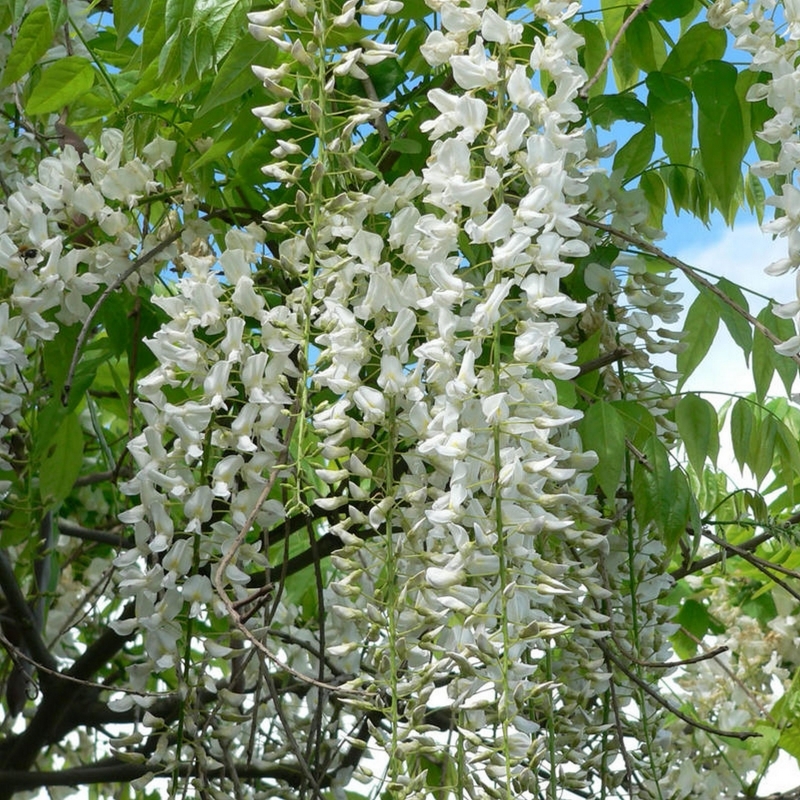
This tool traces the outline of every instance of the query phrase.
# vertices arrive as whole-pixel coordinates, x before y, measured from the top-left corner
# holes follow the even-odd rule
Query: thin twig
[[[599,79],[605,70],[608,64],[626,31],[636,17],[648,8],[651,0],[642,0],[622,23],[610,45],[594,75],[585,83],[580,91],[580,96],[585,99],[588,95],[589,91]]]
[[[599,640],[596,643],[606,656],[631,680],[635,683],[646,693],[668,711],[683,721],[692,726],[707,733],[723,737],[744,740],[762,735],[751,731],[731,731],[717,728],[702,722],[687,715],[678,707],[674,705],[659,692],[628,668],[616,654],[603,642]]]
[[[764,706],[755,696],[752,691],[721,659],[715,659],[714,663],[716,667],[726,674],[732,682],[736,684],[743,693],[750,701],[760,714],[775,724],[777,724],[776,720]],[[705,648],[706,646],[701,639],[682,626],[682,633],[690,639],[700,648]]]
[[[617,348],[617,349],[579,365],[579,372],[577,378],[608,365],[619,361],[631,355],[633,352],[625,348]]]
[[[40,660],[29,655],[23,650],[16,646],[0,632],[0,643],[15,659],[28,664],[35,668],[37,672],[46,674],[52,678],[86,688],[90,688],[105,692],[116,692],[141,697],[163,698],[171,696],[173,693],[129,689],[115,686],[111,688],[108,684],[95,682],[84,678],[75,677],[66,672],[62,672],[52,666],[48,666]]]
[[[784,589],[797,600],[800,601],[800,593],[783,580],[770,572],[771,569],[794,578],[800,578],[800,574],[760,558],[744,549],[727,542],[704,528],[703,535],[711,541],[745,560],[776,584]]]
[[[722,561],[725,557],[724,550],[713,554],[684,566],[678,568],[670,573],[671,577],[676,581],[691,574],[701,571]],[[752,538],[738,546],[741,549],[750,551],[754,550],[762,544],[774,538],[774,533],[765,533]]]
[[[636,664],[643,667],[651,669],[669,669],[688,665],[704,661],[709,659],[713,659],[729,650],[728,646],[720,646],[696,656],[680,660],[664,662],[657,662],[641,660],[630,653],[625,651],[615,639],[615,643],[625,657]]]
[[[374,121],[375,126],[380,138],[384,142],[388,142],[391,138],[391,133],[388,127],[385,108]],[[372,79],[368,75],[360,80],[366,92],[368,99],[376,103],[380,103],[381,101],[378,95]]]
[[[670,255],[641,237],[625,232],[605,223],[590,219],[582,215],[576,215],[574,219],[583,224],[606,232],[636,246],[641,250],[657,257],[684,273],[689,279],[712,293],[747,321],[774,345],[783,344],[782,340],[778,337],[761,322],[740,306],[720,289],[705,278],[689,265]],[[787,357],[792,359],[800,367],[800,353]]]
[[[67,406],[70,391],[81,352],[91,329],[95,317],[102,306],[108,298],[112,294],[132,275],[144,265],[165,249],[182,235],[182,229],[172,233],[164,240],[139,257],[112,283],[105,289],[90,310],[80,330],[62,392],[62,404]]]
[[[611,680],[608,685],[615,729],[618,743],[625,767],[626,778],[627,786],[631,786],[636,772],[629,752],[625,743],[625,735],[623,729],[619,703],[617,697],[615,682]],[[609,672],[613,671],[607,655],[605,659]]]

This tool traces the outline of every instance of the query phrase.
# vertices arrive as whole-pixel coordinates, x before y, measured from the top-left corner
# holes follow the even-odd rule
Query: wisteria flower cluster
[[[761,709],[773,701],[771,675],[786,683],[786,665],[766,653],[696,665],[676,660],[675,563],[695,564],[702,476],[679,467],[678,375],[661,357],[681,353],[680,300],[657,249],[658,218],[647,209],[653,182],[610,166],[615,147],[594,124],[599,81],[645,4],[614,25],[613,9],[603,9],[603,34],[571,0],[537,0],[524,7],[477,0],[282,0],[274,5],[210,4],[180,22],[148,6],[136,89],[129,95],[132,65],[101,70],[85,35],[90,22],[36,6],[5,38],[12,76],[0,91],[16,113],[0,153],[0,490],[2,502],[0,569],[2,644],[13,656],[4,685],[9,712],[39,729],[46,709],[69,707],[104,744],[78,733],[72,769],[102,750],[97,770],[119,766],[140,793],[160,778],[173,796],[348,797],[357,788],[391,797],[692,797],[705,780],[699,769],[673,763],[682,726],[695,724],[680,698],[703,695],[695,709],[709,721],[692,742],[711,761],[718,738],[755,724],[760,710],[744,714],[735,689],[748,681]],[[771,203],[785,213],[765,229],[789,237],[790,255],[773,273],[795,266],[795,21],[788,2],[786,35],[776,38],[770,2],[720,2],[708,9],[708,23],[728,29],[770,79],[747,94],[776,110],[760,134],[776,151],[753,170],[788,181]],[[115,98],[115,121],[83,139],[35,93],[60,69],[88,88],[68,101],[93,121],[101,82]],[[723,587],[707,601],[725,621],[733,653],[758,640],[758,624],[738,621]],[[0,771],[34,769],[39,752],[14,732],[0,747]],[[707,784],[722,794],[760,759],[744,750]],[[24,88],[17,36],[40,50]],[[769,629],[783,647],[794,632],[788,611]],[[114,8],[120,46],[139,23]],[[28,120],[31,105],[57,133],[55,145]],[[189,89],[176,100],[163,77],[172,70]],[[154,133],[143,143],[126,121],[128,113]],[[39,539],[18,533],[35,518]],[[642,485],[658,495],[644,510]],[[796,318],[797,302],[775,312]]]

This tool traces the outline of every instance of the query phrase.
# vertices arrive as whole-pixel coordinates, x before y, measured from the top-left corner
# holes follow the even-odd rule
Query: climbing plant
[[[752,212],[768,235],[786,238],[787,256],[766,270],[779,275],[800,266],[798,160],[800,7],[792,0],[598,0],[343,0],[127,0],[111,3],[6,0],[0,4],[0,515],[0,799],[24,792],[101,797],[484,798],[755,797],[779,753],[800,759],[798,666],[800,413],[790,400],[800,358],[799,301],[783,297],[756,314],[748,288],[679,260],[662,230],[667,213],[726,221]],[[722,326],[745,355],[756,392],[715,405],[717,394],[686,390]],[[753,478],[752,489],[737,489],[719,456],[729,431],[735,462]],[[678,276],[698,290],[683,319]]]

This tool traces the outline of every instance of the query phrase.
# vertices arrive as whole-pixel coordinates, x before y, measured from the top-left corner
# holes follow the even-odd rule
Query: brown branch
[[[130,538],[122,536],[122,534],[109,531],[104,531],[86,528],[75,523],[69,520],[60,518],[57,523],[60,534],[70,537],[120,547],[132,548],[135,544]],[[122,526],[118,526],[115,530],[122,531]]]
[[[13,620],[13,627],[20,637],[28,652],[35,661],[50,669],[57,669],[57,662],[46,646],[41,636],[35,614],[24,596],[14,573],[13,567],[4,548],[0,550],[0,587],[4,595]],[[4,630],[8,623],[4,622]]]
[[[20,770],[0,770],[0,784],[11,793],[45,787],[90,785],[104,783],[128,783],[154,770],[153,765],[125,763],[113,758],[108,758],[95,764],[61,770],[56,772],[32,772]],[[289,766],[259,767],[248,764],[236,764],[236,771],[239,777],[252,780],[263,779],[281,780],[292,783],[298,782],[300,775],[299,770]],[[180,777],[191,777],[193,764],[178,764],[170,771],[170,775],[176,771]],[[206,776],[212,778],[221,778],[226,776],[226,769],[222,767],[207,769]],[[330,775],[325,783],[326,787],[330,782]]]
[[[25,770],[33,764],[40,750],[48,744],[57,742],[81,724],[81,710],[96,699],[99,690],[85,683],[113,658],[133,635],[121,636],[109,627],[103,632],[72,665],[67,671],[49,676],[52,682],[27,727],[22,733],[3,742],[0,748],[0,773],[12,764],[18,770]],[[0,800],[8,800],[15,791],[0,778]],[[130,619],[135,613],[135,604],[131,601],[123,611],[119,619]],[[84,682],[76,690],[75,682]]]
[[[74,488],[110,481],[116,481],[119,476],[116,470],[109,470],[78,477],[73,485]]]
[[[596,644],[609,659],[631,680],[635,683],[647,694],[669,712],[688,724],[707,733],[727,738],[742,740],[762,736],[758,733],[749,731],[730,731],[714,727],[691,717],[685,713],[678,707],[674,705],[648,683],[633,672],[622,661],[603,641],[597,639]]]
[[[713,294],[751,324],[754,328],[776,346],[784,343],[775,334],[761,322],[740,306],[716,286],[702,276],[689,265],[670,255],[641,237],[625,232],[605,223],[593,220],[581,215],[576,215],[574,219],[583,224],[603,231],[617,237],[662,260],[681,271],[693,282],[701,286]],[[792,356],[787,355],[800,367],[800,353]]]
[[[696,656],[680,660],[664,662],[656,662],[643,660],[639,659],[632,654],[623,650],[615,639],[615,643],[625,657],[639,666],[650,669],[669,669],[688,665],[715,658],[729,650],[728,646],[720,646]]]
[[[773,574],[770,570],[775,570],[791,577],[800,579],[800,573],[793,571],[760,558],[741,547],[729,543],[704,528],[703,535],[714,543],[746,561],[772,581],[785,590],[798,601],[800,601],[800,592],[794,589],[785,581]]]
[[[631,351],[625,348],[618,348],[597,358],[590,360],[579,366],[579,372],[577,378],[621,360],[632,354]]]
[[[385,109],[374,121],[376,129],[382,142],[388,142],[391,138],[391,134],[387,123]],[[360,79],[369,100],[375,103],[381,102],[371,77],[367,74],[367,78]]]
[[[687,576],[701,571],[722,561],[725,557],[725,552],[718,552],[696,561],[673,570],[670,574],[675,581]],[[765,533],[752,538],[738,546],[742,550],[752,551],[762,544],[774,538],[774,534],[770,533]]]
[[[608,64],[626,31],[636,17],[648,8],[651,0],[641,0],[641,2],[634,8],[630,14],[622,23],[603,58],[598,68],[594,74],[583,86],[579,94],[584,100],[588,95],[589,91],[599,79],[605,70]]]

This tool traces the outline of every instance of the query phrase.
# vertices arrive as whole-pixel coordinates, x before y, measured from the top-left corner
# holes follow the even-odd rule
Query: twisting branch
[[[613,663],[631,680],[635,683],[647,694],[668,711],[683,721],[692,726],[707,733],[723,737],[744,740],[762,735],[752,731],[730,731],[714,727],[689,716],[676,706],[628,667],[603,641],[597,640],[596,644],[606,656]]]
[[[771,569],[791,577],[800,579],[800,573],[772,563],[760,558],[743,548],[729,543],[704,528],[703,535],[711,541],[729,552],[742,558],[779,586],[785,590],[798,601],[800,601],[800,592],[793,588],[785,581],[775,575]]]
[[[113,757],[90,765],[72,768],[54,772],[30,772],[18,770],[0,770],[0,781],[13,792],[47,787],[88,785],[104,783],[126,783],[141,777],[154,768],[150,765],[125,763]],[[240,778],[255,780],[260,779],[271,779],[292,782],[299,780],[299,769],[284,765],[264,767],[246,764],[236,764],[236,771]],[[180,764],[175,767],[181,777],[190,777],[193,764]],[[206,776],[216,778],[225,775],[225,767],[217,767],[207,769]],[[324,784],[329,785],[330,778]]]
[[[34,612],[26,600],[18,584],[13,568],[5,550],[0,551],[0,587],[5,597],[12,615],[15,627],[32,658],[39,665],[52,670],[57,670],[57,662],[46,646],[40,635],[40,630]],[[10,643],[2,636],[4,645],[8,647]]]
[[[722,645],[693,657],[673,661],[663,662],[658,662],[643,660],[636,657],[620,645],[619,641],[614,638],[614,642],[626,658],[638,665],[650,669],[670,669],[701,662],[706,660],[713,659],[729,650],[729,647]]]
[[[718,563],[725,558],[725,554],[723,550],[673,570],[670,574],[674,580],[679,580],[687,575],[694,574]],[[765,533],[752,538],[738,546],[740,550],[752,551],[762,544],[774,538],[774,534],[770,533]]]
[[[627,29],[632,23],[635,18],[649,7],[651,0],[641,0],[641,2],[634,8],[630,14],[622,23],[619,29],[610,44],[608,49],[595,73],[583,86],[580,92],[580,96],[585,99],[588,95],[589,91],[599,79],[605,70]]]
[[[776,346],[782,344],[782,340],[778,337],[761,322],[740,306],[716,286],[702,276],[689,265],[670,255],[641,237],[618,229],[605,223],[590,219],[582,215],[576,215],[575,219],[582,224],[598,229],[617,237],[662,260],[684,273],[691,281],[701,286],[713,294],[751,324],[754,328]],[[800,367],[800,353],[792,356],[788,356]]]
[[[626,348],[617,348],[617,349],[584,363],[579,366],[579,372],[577,378],[594,371],[626,358],[632,354],[630,350]]]
[[[122,536],[123,527],[119,526],[111,531],[104,531],[87,528],[64,518],[59,518],[57,522],[59,533],[65,536],[98,543],[107,544],[118,547],[133,547],[135,542],[129,537]],[[114,530],[118,531],[116,534]]]
[[[180,229],[171,233],[162,241],[140,256],[112,283],[106,288],[91,308],[80,330],[62,391],[62,405],[67,405],[72,384],[81,352],[91,330],[94,319],[107,298],[123,285],[125,281],[145,264],[154,258],[182,235],[184,230]]]

